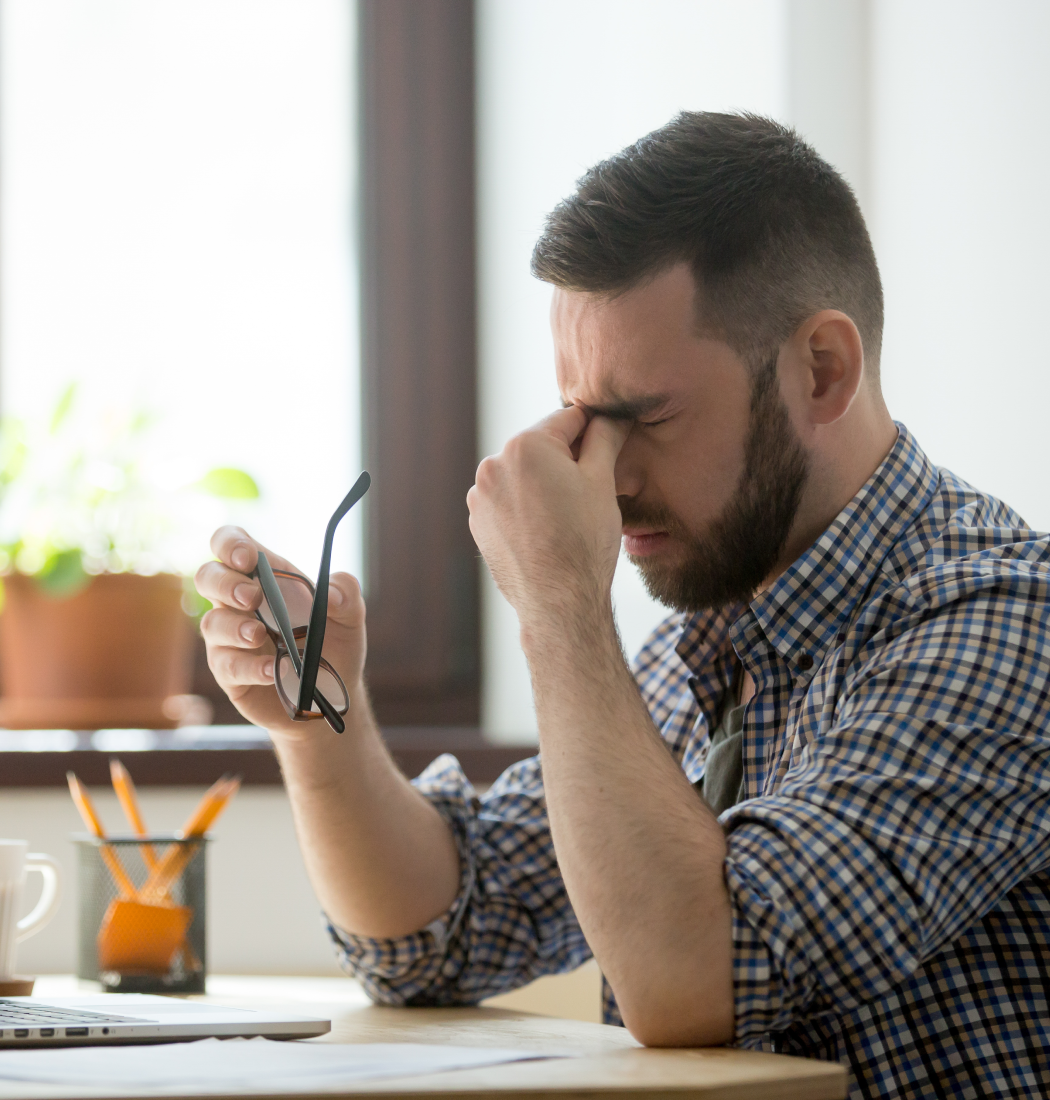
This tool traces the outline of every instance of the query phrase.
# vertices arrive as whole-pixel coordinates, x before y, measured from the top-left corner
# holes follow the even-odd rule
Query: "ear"
[[[864,360],[863,345],[858,329],[848,315],[836,310],[824,310],[808,318],[786,343],[784,350],[788,352],[786,365],[793,376],[793,387],[804,408],[806,418],[812,425],[831,424],[841,418],[850,407],[862,383],[864,375]]]

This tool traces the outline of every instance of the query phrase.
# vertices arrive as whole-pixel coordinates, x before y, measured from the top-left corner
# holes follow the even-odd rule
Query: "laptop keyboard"
[[[40,1029],[41,1038],[54,1036],[57,1030],[67,1035],[86,1035],[88,1027],[113,1023],[130,1023],[149,1022],[139,1018],[97,1013],[81,1009],[67,1009],[50,1005],[26,1004],[0,998],[0,1038],[27,1038],[28,1029]],[[13,1034],[7,1029],[14,1029]]]

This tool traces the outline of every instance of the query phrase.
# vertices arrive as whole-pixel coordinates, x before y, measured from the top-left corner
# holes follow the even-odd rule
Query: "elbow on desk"
[[[700,1047],[721,1046],[732,1042],[735,1032],[732,1000],[725,1004],[698,997],[692,1001],[673,995],[661,996],[658,990],[643,996],[618,998],[618,1003],[625,1026],[633,1037],[647,1047]]]

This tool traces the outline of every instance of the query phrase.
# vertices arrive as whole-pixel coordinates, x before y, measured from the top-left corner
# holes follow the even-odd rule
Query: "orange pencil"
[[[208,790],[183,827],[176,835],[183,839],[201,837],[228,804],[240,786],[240,778],[223,776]],[[182,872],[197,850],[197,845],[171,845],[150,875],[142,890],[143,896],[163,896]]]
[[[149,835],[138,803],[136,791],[130,775],[119,760],[110,760],[111,780],[118,800],[132,828],[138,836],[143,837]],[[139,847],[146,866],[151,870],[157,866],[157,858],[153,845],[144,844]]]
[[[227,806],[239,789],[241,781],[239,777],[232,777],[225,780],[220,787],[217,783],[215,793],[206,805],[200,806],[193,816],[185,825],[178,835],[185,837],[202,836]]]
[[[190,816],[176,835],[182,838],[201,834],[214,819],[218,811],[225,805],[227,789],[232,781],[232,776],[224,775],[207,790]]]
[[[132,828],[141,837],[149,834],[141,811],[134,784],[129,773],[119,760],[115,759],[110,762],[111,779],[118,799]],[[187,939],[184,935],[180,946],[189,967],[194,970],[200,969],[201,964]],[[150,844],[142,844],[139,849],[150,872],[154,870],[159,862],[154,846]],[[149,904],[155,900],[162,906],[173,904],[166,888],[159,892],[159,897],[149,896]],[[175,874],[170,876],[169,883],[175,881],[181,871],[180,867]],[[140,898],[147,896],[144,890]]]
[[[87,828],[96,838],[105,841],[106,837],[104,829],[84,787],[72,771],[67,773],[67,780],[73,800]],[[133,899],[137,898],[137,890],[125,871],[116,854],[108,844],[102,844],[99,850],[122,896]]]

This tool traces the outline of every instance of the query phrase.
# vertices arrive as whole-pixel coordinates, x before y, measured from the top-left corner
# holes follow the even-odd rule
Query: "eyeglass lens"
[[[331,670],[323,660],[319,667],[315,686],[339,714],[345,713],[348,707],[348,698],[341,680]],[[288,705],[295,706],[299,695],[300,681],[290,657],[283,651],[277,665],[278,688]],[[320,709],[315,699],[311,710],[315,713],[320,714]]]
[[[286,604],[293,630],[305,630],[309,622],[313,595],[312,586],[303,578],[291,577],[275,573],[275,579]],[[258,613],[266,626],[275,632],[279,632],[278,624],[267,602],[264,598]]]

